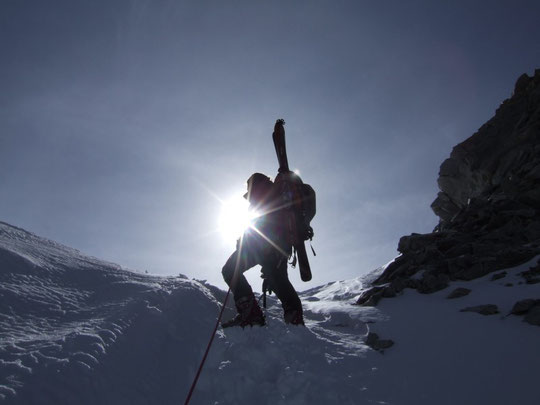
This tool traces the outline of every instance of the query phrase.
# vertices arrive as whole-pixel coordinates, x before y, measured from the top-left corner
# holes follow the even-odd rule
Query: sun
[[[221,209],[218,220],[218,228],[224,240],[228,242],[232,241],[236,241],[251,224],[253,219],[257,216],[255,212],[249,209],[249,204],[242,196],[237,196],[225,201],[221,202]]]

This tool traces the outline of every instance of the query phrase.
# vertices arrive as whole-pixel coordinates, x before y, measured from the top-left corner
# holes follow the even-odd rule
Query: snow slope
[[[469,296],[453,300],[444,299],[449,289],[430,295],[422,295],[409,289],[399,298],[382,300],[378,308],[352,306],[369,277],[333,283],[301,293],[306,313],[306,327],[290,327],[282,324],[278,302],[270,296],[267,313],[268,327],[219,330],[191,404],[482,404],[538,404],[536,385],[540,363],[540,328],[522,322],[520,318],[506,315],[515,301],[526,296],[540,298],[540,284],[504,287],[520,269],[510,269],[505,279],[493,283],[485,279],[455,283],[451,287],[466,285],[474,291]],[[155,277],[129,271],[0,222],[0,404],[172,404],[183,403],[211,333],[225,292],[205,283],[183,277]],[[370,330],[395,341],[395,345],[382,354],[367,347],[363,341]],[[486,303],[498,304],[502,314],[489,316],[458,312],[462,307]],[[225,317],[233,316],[233,309],[227,309]]]

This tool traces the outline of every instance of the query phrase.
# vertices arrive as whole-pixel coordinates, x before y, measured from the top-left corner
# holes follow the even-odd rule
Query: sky
[[[317,215],[314,220],[316,257],[311,257],[313,281],[301,283],[297,269],[289,269],[292,282],[299,291],[332,281],[360,276],[394,259],[400,236],[431,232],[438,222],[429,205],[436,198],[439,165],[449,156],[453,146],[472,135],[511,94],[517,77],[540,67],[540,4],[536,1],[244,1],[27,1],[3,0],[0,7],[0,220],[132,269],[166,275],[183,274],[224,287],[220,270],[236,244],[217,231],[222,202],[245,193],[245,181],[254,171],[276,176],[277,162],[271,137],[275,119],[285,118],[289,163],[317,192]],[[259,269],[252,269],[246,274],[256,290],[260,289]]]

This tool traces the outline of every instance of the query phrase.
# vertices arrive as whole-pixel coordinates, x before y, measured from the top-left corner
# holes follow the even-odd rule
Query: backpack
[[[303,281],[309,281],[311,278],[311,271],[305,249],[304,241],[309,240],[311,241],[314,235],[313,229],[310,224],[316,213],[316,194],[313,188],[309,184],[305,184],[298,175],[290,171],[284,171],[277,174],[274,182],[277,186],[282,199],[281,204],[286,208],[287,216],[288,241],[293,247],[293,254],[292,265],[295,266],[297,255]],[[312,246],[314,256],[315,252]]]
[[[281,200],[281,205],[286,213],[286,222],[288,233],[288,241],[293,247],[293,255],[292,265],[295,266],[298,257],[299,268],[302,280],[307,281],[311,280],[312,276],[304,241],[313,239],[314,233],[310,223],[316,213],[316,199],[315,192],[312,187],[304,183],[297,174],[289,170],[286,148],[284,127],[285,121],[282,119],[278,119],[275,124],[272,137],[279,165],[279,170],[274,182],[278,187]],[[315,252],[312,246],[312,250],[315,256]]]
[[[313,229],[310,224],[316,213],[316,194],[313,188],[309,184],[303,183],[301,187],[302,193],[302,209],[301,213],[303,234],[302,235],[304,240],[312,240],[314,233]]]

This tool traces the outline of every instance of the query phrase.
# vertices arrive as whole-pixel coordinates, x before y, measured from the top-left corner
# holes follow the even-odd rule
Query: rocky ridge
[[[540,68],[531,78],[525,73],[517,80],[513,95],[502,103],[494,116],[473,135],[453,148],[451,155],[441,164],[438,181],[440,192],[431,207],[440,220],[433,232],[426,234],[413,233],[400,239],[397,250],[402,254],[394,260],[357,301],[358,305],[373,306],[382,298],[394,297],[407,288],[413,288],[422,293],[431,293],[446,288],[452,280],[471,280],[524,263],[540,254]],[[539,265],[521,274],[524,283],[540,282]],[[504,277],[501,272],[492,279]]]

